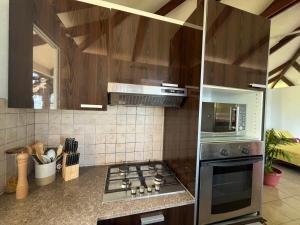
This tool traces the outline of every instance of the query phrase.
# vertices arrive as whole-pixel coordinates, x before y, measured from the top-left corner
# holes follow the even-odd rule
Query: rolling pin
[[[16,199],[23,199],[27,197],[28,193],[28,186],[27,173],[27,169],[29,154],[28,152],[29,150],[28,146],[27,148],[21,148],[11,149],[6,151],[7,154],[17,154],[16,159],[17,159],[18,171],[18,178],[16,190]]]

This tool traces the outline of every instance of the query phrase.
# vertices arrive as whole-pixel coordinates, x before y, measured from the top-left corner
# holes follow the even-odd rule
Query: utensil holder
[[[66,182],[67,181],[78,178],[79,176],[79,164],[78,164],[67,166],[66,162],[67,160],[68,155],[72,155],[71,154],[65,153],[63,155],[62,173],[63,178]]]
[[[55,180],[56,176],[56,160],[52,162],[47,164],[37,164],[39,163],[35,162],[35,181],[37,185],[42,186],[47,185],[51,183]]]

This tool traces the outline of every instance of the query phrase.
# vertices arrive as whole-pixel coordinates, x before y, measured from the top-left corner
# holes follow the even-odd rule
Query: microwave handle
[[[233,128],[235,131],[237,128],[237,126],[233,127],[235,126],[232,126],[232,112],[233,114],[235,110],[236,113],[235,118],[237,124],[237,107],[230,107],[230,111],[229,115],[230,119],[229,120],[229,130],[231,130]]]

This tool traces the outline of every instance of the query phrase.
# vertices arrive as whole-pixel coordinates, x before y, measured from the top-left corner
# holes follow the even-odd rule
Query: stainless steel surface
[[[154,213],[143,215],[141,218],[141,225],[146,225],[158,223],[164,222],[164,215],[160,212],[158,213]]]
[[[187,95],[187,90],[184,88],[157,86],[138,85],[132,84],[116,83],[108,82],[109,104],[112,105],[137,105],[154,106],[175,107],[179,107],[183,100]]]
[[[109,166],[106,181],[105,192],[103,196],[103,201],[108,202],[118,200],[147,198],[152,197],[163,195],[167,195],[186,192],[186,190],[182,184],[178,181],[174,173],[162,162],[146,162],[142,163],[126,164],[115,165]]]
[[[246,128],[246,104],[233,104],[213,102],[202,102],[202,122],[201,131],[202,135],[210,136],[219,135],[240,135],[245,134]]]
[[[80,106],[81,108],[96,109],[101,109],[104,107],[101,105],[87,104],[81,104]]]
[[[201,149],[200,174],[199,202],[198,225],[203,225],[220,222],[255,213],[259,213],[261,205],[261,201],[263,169],[263,151],[264,147],[262,141],[257,141],[255,142],[245,142],[223,143],[217,143],[201,144]],[[221,178],[225,180],[229,177],[233,177],[232,168],[234,168],[237,177],[242,176],[238,179],[244,179],[248,178],[248,187],[250,199],[249,204],[241,205],[237,204],[236,208],[218,212],[214,212],[212,207],[213,205],[213,188],[216,182],[220,182],[220,176],[215,174],[215,167],[222,171],[222,176],[227,176],[227,178]],[[225,181],[229,183],[220,183],[228,188],[235,188],[234,181]],[[248,175],[246,168],[251,168],[251,176]],[[242,195],[238,197],[248,199]],[[220,223],[223,224],[232,224],[230,223]],[[247,182],[242,180],[238,181]],[[227,169],[229,172],[225,172]]]
[[[214,225],[235,225],[235,224],[239,225],[244,224],[244,225],[249,224],[249,225],[255,223],[255,222],[259,222],[263,220],[263,219],[258,213],[255,213],[251,214],[244,216],[232,219],[232,220],[225,221],[218,223],[214,223]]]
[[[248,85],[251,87],[256,88],[266,89],[267,87],[267,85],[252,83]]]
[[[206,143],[202,143],[200,148],[200,160],[207,160],[222,159],[239,157],[252,156],[259,155],[263,155],[264,147],[263,149],[264,142],[260,141],[251,141],[247,142],[228,142]]]

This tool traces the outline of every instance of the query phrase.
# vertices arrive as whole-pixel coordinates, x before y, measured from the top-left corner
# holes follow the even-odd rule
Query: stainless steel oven
[[[261,204],[262,179],[263,175],[263,156],[259,153],[262,153],[262,142],[255,142],[253,143],[236,143],[224,144],[222,143],[202,145],[205,156],[209,156],[207,160],[202,160],[200,164],[200,181],[199,204],[199,221],[198,225],[204,225],[223,221],[250,214],[259,212]],[[220,157],[218,158],[212,156],[217,156],[216,152],[218,152]],[[215,153],[210,154],[206,151],[211,151]],[[240,154],[240,157],[232,157],[237,155]]]
[[[213,135],[226,135],[230,134],[235,135],[240,135],[244,133],[246,128],[246,104],[230,104],[226,103],[208,102],[203,102],[202,109],[202,125],[201,130],[202,134]]]

